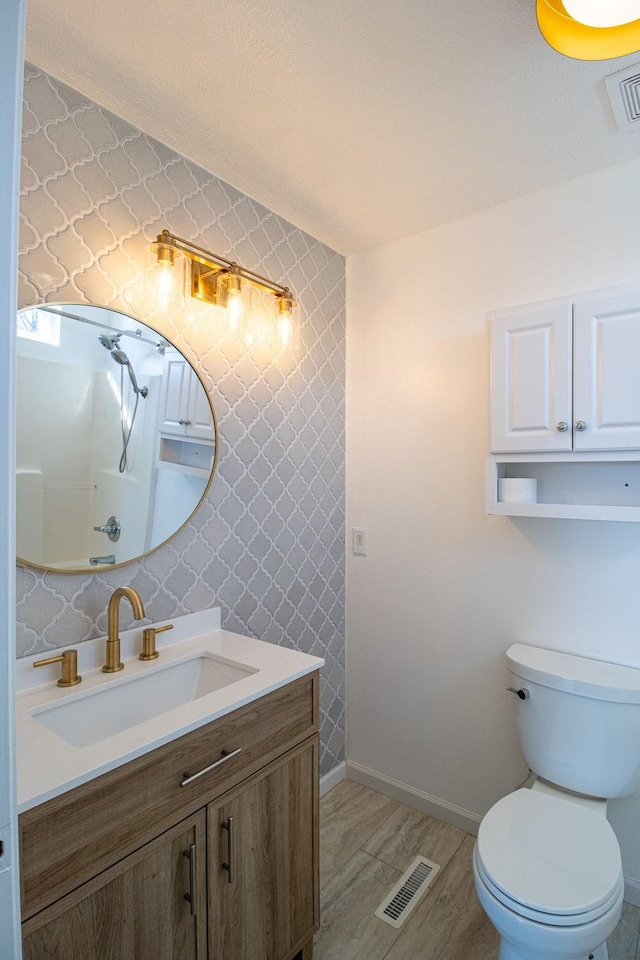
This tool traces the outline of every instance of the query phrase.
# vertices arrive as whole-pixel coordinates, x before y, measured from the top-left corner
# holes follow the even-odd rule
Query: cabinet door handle
[[[222,868],[229,872],[228,883],[235,883],[235,831],[234,816],[229,816],[226,822],[222,822],[222,828],[227,830],[228,852],[228,857],[227,862],[222,864]]]
[[[198,897],[197,886],[197,845],[193,842],[188,850],[184,851],[184,855],[190,862],[190,891],[184,895],[184,899],[190,903],[190,910],[191,916],[197,916],[197,910]]]
[[[563,421],[559,421],[556,425],[556,428],[557,432],[563,433],[567,431],[568,429],[568,422]]]
[[[579,432],[583,432],[587,429],[587,425],[585,421],[579,420],[577,420],[574,425],[575,430]]]
[[[192,422],[188,419],[182,419],[182,418],[177,422],[181,425],[190,425],[191,423]]]
[[[186,772],[183,775],[184,779],[181,781],[180,786],[184,787],[209,772],[217,768],[241,753],[241,747],[231,751],[221,750],[221,758],[194,774]]]

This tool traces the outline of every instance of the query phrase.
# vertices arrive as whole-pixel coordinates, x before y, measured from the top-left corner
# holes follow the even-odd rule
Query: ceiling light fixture
[[[275,331],[278,346],[282,349],[294,350],[297,344],[298,330],[298,305],[290,289],[236,263],[164,230],[150,246],[157,259],[158,291],[160,308],[164,309],[169,296],[169,284],[179,258],[184,257],[190,264],[190,294],[194,299],[225,308],[225,320],[229,331],[242,336],[249,345],[256,340],[248,317],[247,302],[251,303],[251,298],[244,295],[247,287],[274,295]]]
[[[537,20],[542,35],[555,50],[571,58],[585,60],[603,60],[625,56],[640,50],[640,0],[537,0]]]

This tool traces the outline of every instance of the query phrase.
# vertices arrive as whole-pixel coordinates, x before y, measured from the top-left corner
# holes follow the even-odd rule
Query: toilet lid
[[[572,915],[590,913],[610,901],[620,883],[621,862],[618,844],[612,829],[604,815],[574,802],[522,788],[499,801],[486,815],[479,828],[477,851],[482,868],[492,883],[510,899],[540,913],[555,915]]]

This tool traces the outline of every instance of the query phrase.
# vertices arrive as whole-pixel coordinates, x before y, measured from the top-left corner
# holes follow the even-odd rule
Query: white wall
[[[640,665],[640,524],[488,517],[483,511],[484,460],[488,450],[488,349],[485,314],[490,310],[638,280],[640,271],[640,161],[632,161],[363,253],[348,260],[347,467],[348,528],[367,526],[369,557],[348,557],[347,592],[348,760],[479,816],[527,774],[514,734],[502,654],[511,642],[520,641]],[[611,804],[610,816],[619,835],[628,878],[640,885],[640,796]]]
[[[15,662],[15,446],[14,442],[15,396],[14,368],[17,254],[18,182],[23,61],[26,3],[22,0],[0,0],[0,91],[0,214],[0,388],[0,842],[0,956],[5,960],[17,960],[21,956],[19,923],[18,854],[15,790],[14,666]]]

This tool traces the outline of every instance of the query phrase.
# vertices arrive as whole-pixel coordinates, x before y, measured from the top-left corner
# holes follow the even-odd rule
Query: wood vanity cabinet
[[[68,960],[103,960],[127,957],[154,960],[198,960],[206,956],[206,884],[204,859],[196,860],[197,878],[195,885],[197,894],[196,915],[192,916],[190,904],[184,900],[184,893],[192,893],[190,872],[191,864],[184,852],[204,848],[206,835],[206,815],[199,812],[97,876],[25,923],[23,931],[23,960],[64,957]]]
[[[299,679],[215,721],[19,816],[24,960],[291,960],[312,957],[312,939],[319,922],[318,871],[318,677],[317,672]],[[181,781],[240,747],[240,752],[182,788]]]

